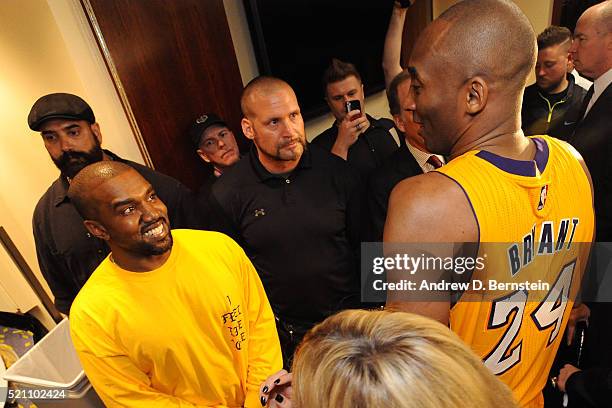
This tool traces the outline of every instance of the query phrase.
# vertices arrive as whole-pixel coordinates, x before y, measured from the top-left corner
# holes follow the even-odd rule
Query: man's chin
[[[279,153],[280,159],[287,161],[292,161],[300,159],[300,158],[304,151],[304,145],[298,142],[295,146],[283,148]]]
[[[536,84],[541,91],[546,93],[550,93],[553,89],[554,87],[549,84],[551,83],[545,82],[547,83],[542,83],[536,82]]]
[[[145,256],[153,256],[162,255],[171,250],[173,245],[173,239],[171,233],[168,233],[162,240],[154,243],[142,242],[141,246],[138,248],[138,252]]]

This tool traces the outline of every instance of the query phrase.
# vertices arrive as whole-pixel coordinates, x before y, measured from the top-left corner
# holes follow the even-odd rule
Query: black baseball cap
[[[189,137],[196,147],[196,148],[200,146],[201,138],[205,130],[214,125],[219,125],[227,127],[227,125],[220,117],[213,113],[208,113],[202,115],[196,119],[189,132]]]
[[[43,96],[34,103],[28,116],[28,124],[30,129],[36,131],[40,130],[41,125],[46,121],[52,119],[66,119],[85,120],[91,123],[95,123],[95,116],[90,106],[81,98],[75,95],[66,93],[54,93]]]

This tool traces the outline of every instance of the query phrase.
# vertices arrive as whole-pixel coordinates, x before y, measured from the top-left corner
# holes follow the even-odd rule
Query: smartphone
[[[361,111],[361,107],[360,102],[359,100],[348,100],[350,101],[346,101],[345,108],[347,114],[351,112],[352,111],[357,110]],[[361,113],[359,113],[359,114],[351,116],[351,119],[361,117]]]

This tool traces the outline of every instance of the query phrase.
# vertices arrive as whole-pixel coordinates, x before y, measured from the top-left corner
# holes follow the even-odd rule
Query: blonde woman
[[[444,325],[422,316],[400,312],[349,310],[330,317],[312,329],[305,337],[296,354],[292,374],[282,371],[268,378],[261,387],[261,403],[270,407],[317,408],[374,408],[379,407],[460,408],[492,408],[517,407],[508,388],[486,369],[482,363],[462,341]]]

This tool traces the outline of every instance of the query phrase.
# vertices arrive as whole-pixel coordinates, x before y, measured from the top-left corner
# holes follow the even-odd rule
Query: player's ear
[[[467,82],[465,95],[466,99],[466,112],[469,114],[474,115],[478,113],[483,110],[486,105],[488,98],[488,86],[486,82],[483,78],[479,77],[474,77]]]

